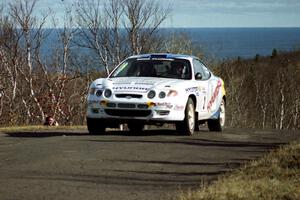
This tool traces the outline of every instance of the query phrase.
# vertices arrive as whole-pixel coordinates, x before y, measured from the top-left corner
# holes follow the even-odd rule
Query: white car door
[[[211,96],[209,89],[210,91],[209,82],[210,84],[209,78],[210,80],[211,75],[209,71],[200,60],[194,59],[193,62],[194,71],[195,77],[195,81],[198,87],[197,102],[196,111],[199,113],[198,118],[199,120],[204,119],[208,117],[207,106],[209,100],[210,94]]]

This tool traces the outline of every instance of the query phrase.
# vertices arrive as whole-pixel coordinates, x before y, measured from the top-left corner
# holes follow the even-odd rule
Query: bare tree
[[[108,27],[106,25],[107,18],[105,18],[100,14],[104,11],[101,10],[101,2],[96,0],[88,0],[86,1],[79,1],[77,4],[76,15],[77,13],[77,23],[80,28],[79,36],[82,40],[76,41],[79,46],[87,48],[91,50],[98,56],[100,63],[104,65],[107,76],[109,73],[109,61],[108,44],[109,34],[106,32]]]
[[[121,61],[126,55],[124,55],[124,45],[120,42],[125,39],[124,38],[124,34],[123,36],[120,29],[122,17],[124,13],[124,9],[123,6],[119,0],[109,0],[108,3],[104,3],[104,12],[107,17],[105,21],[106,21],[106,30],[109,34],[108,38],[107,36],[108,42],[108,47],[110,55],[112,59],[111,63],[113,64],[111,65],[116,65],[120,63]]]
[[[162,22],[166,20],[166,19],[170,13],[170,8],[164,8],[157,2],[159,1],[140,0],[121,0],[124,7],[126,20],[124,26],[127,32],[131,48],[131,54],[138,54],[148,52],[151,47],[155,41],[156,40],[152,37],[158,29]]]
[[[54,105],[54,111],[53,118],[54,116],[55,118],[59,111],[62,115],[65,115],[64,111],[60,108],[63,102],[63,96],[67,82],[71,79],[75,78],[73,77],[69,77],[67,73],[70,67],[71,47],[73,38],[77,30],[78,29],[72,28],[75,26],[74,23],[74,18],[72,10],[73,8],[72,6],[68,7],[66,5],[65,9],[65,13],[63,30],[58,29],[59,31],[58,35],[60,35],[59,39],[62,45],[62,68],[60,72],[59,78],[57,80],[54,85],[58,88],[59,88],[57,97],[55,99],[56,101]]]
[[[30,99],[23,98],[22,101],[27,109],[28,118],[35,117],[44,122],[45,116],[43,108],[38,99],[38,90],[35,86],[34,81],[35,81],[34,68],[33,52],[39,52],[39,51],[43,37],[43,28],[45,23],[48,16],[48,13],[43,16],[41,20],[37,20],[37,17],[34,16],[33,12],[36,5],[36,0],[24,0],[26,1],[15,2],[9,4],[10,11],[10,15],[13,21],[16,25],[17,31],[19,31],[23,38],[19,41],[22,52],[25,56],[24,62],[18,66],[18,71],[22,76],[23,80],[27,83]],[[32,106],[30,102],[32,100],[38,110],[37,115],[31,116],[33,112],[30,110]]]
[[[22,63],[22,54],[21,49],[19,43],[22,37],[20,33],[16,29],[15,25],[9,17],[4,15],[0,12],[1,16],[0,17],[0,53],[1,61],[0,59],[1,71],[2,76],[0,81],[4,81],[0,85],[2,92],[2,97],[1,101],[6,103],[6,109],[5,109],[9,123],[15,123],[14,119],[15,111],[17,108],[16,106],[17,90],[19,82],[18,80],[19,76],[18,68]]]
[[[169,34],[169,35],[163,42],[164,46],[163,51],[168,52],[176,53],[181,54],[192,54],[193,48],[193,43],[191,39],[186,34],[182,33],[176,34],[178,33],[171,33],[173,34]]]
[[[81,47],[85,47],[90,49],[98,55],[99,61],[104,67],[107,75],[109,74],[111,65],[117,65],[122,59],[131,54],[135,54],[147,52],[151,50],[157,50],[154,45],[162,45],[162,41],[157,41],[159,37],[155,37],[159,27],[164,20],[165,20],[170,12],[170,9],[165,9],[161,7],[157,1],[123,0],[110,0],[106,3],[104,3],[100,0],[90,0],[86,1],[80,1],[77,5],[77,22],[80,28],[80,38],[83,38],[78,43]]]

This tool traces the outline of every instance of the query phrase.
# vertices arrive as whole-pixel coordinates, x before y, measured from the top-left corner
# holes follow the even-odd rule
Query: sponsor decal
[[[181,105],[175,105],[174,110],[179,111],[180,111],[184,110],[185,106]]]
[[[119,90],[124,91],[134,91],[147,92],[149,89],[149,87],[137,86],[132,86],[128,85],[130,86],[114,86],[112,89],[115,91],[121,91]]]
[[[188,88],[185,89],[186,93],[197,93],[195,94],[199,95],[199,92],[204,93],[206,93],[206,91],[205,87],[200,86],[196,87],[197,86]]]
[[[207,108],[209,110],[211,109],[212,105],[215,101],[217,97],[219,92],[222,85],[222,84],[221,80],[219,80],[215,89],[211,98],[208,103]]]
[[[191,88],[187,88],[185,89],[187,93],[190,93],[195,92],[199,90],[198,87],[189,87]]]
[[[172,109],[173,107],[174,106],[170,103],[166,102],[160,102],[155,104],[157,105],[155,106],[161,107],[165,107],[169,109]]]

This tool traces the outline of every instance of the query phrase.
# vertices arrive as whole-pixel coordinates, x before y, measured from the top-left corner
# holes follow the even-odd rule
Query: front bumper
[[[185,106],[177,103],[168,102],[164,101],[133,101],[127,100],[129,101],[105,100],[88,100],[87,117],[90,118],[107,119],[111,119],[111,120],[115,119],[123,121],[130,120],[128,121],[135,120],[152,121],[159,122],[182,121],[184,118],[184,112]]]

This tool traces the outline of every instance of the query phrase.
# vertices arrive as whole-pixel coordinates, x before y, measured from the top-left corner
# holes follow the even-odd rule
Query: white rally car
[[[117,127],[121,124],[127,124],[130,131],[137,132],[142,131],[145,124],[152,124],[175,123],[177,132],[187,135],[191,135],[199,128],[199,124],[207,122],[208,127],[210,131],[222,131],[225,121],[225,92],[223,80],[216,76],[196,57],[187,55],[169,54],[143,54],[129,57],[116,67],[107,78],[100,78],[96,80],[90,85],[89,92],[87,99],[88,104],[87,113],[87,125],[88,129],[91,134],[103,134],[108,127]]]

